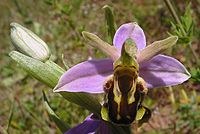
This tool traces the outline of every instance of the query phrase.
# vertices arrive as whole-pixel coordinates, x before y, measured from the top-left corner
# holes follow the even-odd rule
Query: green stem
[[[10,108],[10,112],[9,115],[7,129],[6,127],[6,132],[9,133],[9,129],[11,124],[12,118],[13,120],[14,107],[14,101],[12,100]]]

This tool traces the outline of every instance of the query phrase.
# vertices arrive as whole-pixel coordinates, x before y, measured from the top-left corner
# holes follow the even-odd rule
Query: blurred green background
[[[105,56],[100,51],[88,46],[81,36],[83,30],[95,33],[105,41],[109,40],[106,29],[106,24],[102,7],[107,4],[114,8],[115,19],[118,27],[122,24],[131,21],[135,21],[144,29],[147,40],[147,45],[156,40],[163,39],[169,36],[169,34],[174,34],[180,37],[179,43],[171,49],[165,52],[167,55],[171,55],[183,63],[192,74],[192,78],[188,81],[181,85],[170,88],[163,88],[150,90],[144,104],[151,109],[153,114],[149,122],[142,126],[138,133],[158,134],[178,133],[183,134],[200,133],[200,66],[199,62],[200,54],[200,0],[186,1],[174,0],[173,3],[179,16],[185,30],[188,35],[183,36],[180,32],[180,26],[176,24],[163,0],[153,0],[149,1],[141,0],[52,0],[1,0],[0,3],[0,86],[0,133],[23,134],[31,134],[60,133],[55,124],[50,119],[44,107],[42,93],[42,89],[46,92],[53,110],[66,122],[72,126],[74,126],[78,123],[82,122],[89,112],[80,107],[65,100],[57,94],[53,93],[51,89],[29,76],[15,63],[9,58],[8,53],[14,49],[11,43],[9,32],[9,23],[16,22],[28,28],[34,32],[46,42],[52,51],[54,61],[64,68],[62,61],[62,54],[64,54],[64,60],[70,67],[91,57],[99,58]]]

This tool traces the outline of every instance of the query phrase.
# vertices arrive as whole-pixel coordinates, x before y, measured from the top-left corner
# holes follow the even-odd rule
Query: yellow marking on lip
[[[117,112],[119,115],[120,111],[120,104],[122,97],[122,95],[119,89],[118,83],[116,79],[114,77],[114,89],[113,87],[114,100],[117,104]]]
[[[128,104],[130,104],[134,102],[135,102],[135,98],[136,86],[136,82],[133,82],[134,85],[132,87],[128,94]],[[137,79],[136,80],[137,82]]]
[[[116,97],[115,92],[113,92],[114,94],[114,100],[117,104],[117,113],[120,113],[120,107],[121,97],[122,99],[121,95],[117,96]]]

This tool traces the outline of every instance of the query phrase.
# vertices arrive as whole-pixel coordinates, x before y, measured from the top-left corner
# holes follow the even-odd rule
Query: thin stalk
[[[179,25],[181,30],[186,37],[187,35],[187,34],[183,27],[179,17],[176,12],[175,9],[172,4],[170,0],[164,0],[164,1],[170,12],[173,17],[178,25]],[[189,47],[194,57],[197,64],[198,66],[200,64],[199,61],[199,59],[196,53],[193,49],[191,45],[191,41],[189,44]]]
[[[13,120],[14,107],[14,101],[12,100],[10,108],[9,116],[8,120],[8,124],[6,130],[7,133],[9,133],[9,129],[11,124],[12,118]]]
[[[181,30],[184,34],[185,36],[186,34],[186,33],[181,23],[180,19],[177,14],[170,0],[164,0],[164,1],[168,8],[172,16],[175,20],[180,26]]]

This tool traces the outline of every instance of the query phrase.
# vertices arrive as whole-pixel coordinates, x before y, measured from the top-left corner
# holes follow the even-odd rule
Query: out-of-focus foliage
[[[183,43],[187,44],[191,42],[194,37],[194,23],[192,15],[191,5],[189,4],[186,9],[184,15],[181,16],[180,19],[181,24],[178,24],[171,22],[173,32],[172,33],[173,35],[177,35],[179,38],[179,43]]]
[[[200,68],[196,68],[198,69],[192,69],[191,71],[192,79],[195,81],[193,82],[200,83]]]
[[[176,132],[179,133],[198,133],[200,130],[200,111],[197,109],[199,109],[200,97],[198,96],[197,96],[196,92],[192,92],[190,97],[186,97],[184,100],[182,96],[182,100],[180,100],[180,104],[178,104],[179,106],[177,110],[179,120],[177,120],[176,125]],[[187,96],[186,92],[185,94],[184,96]]]

